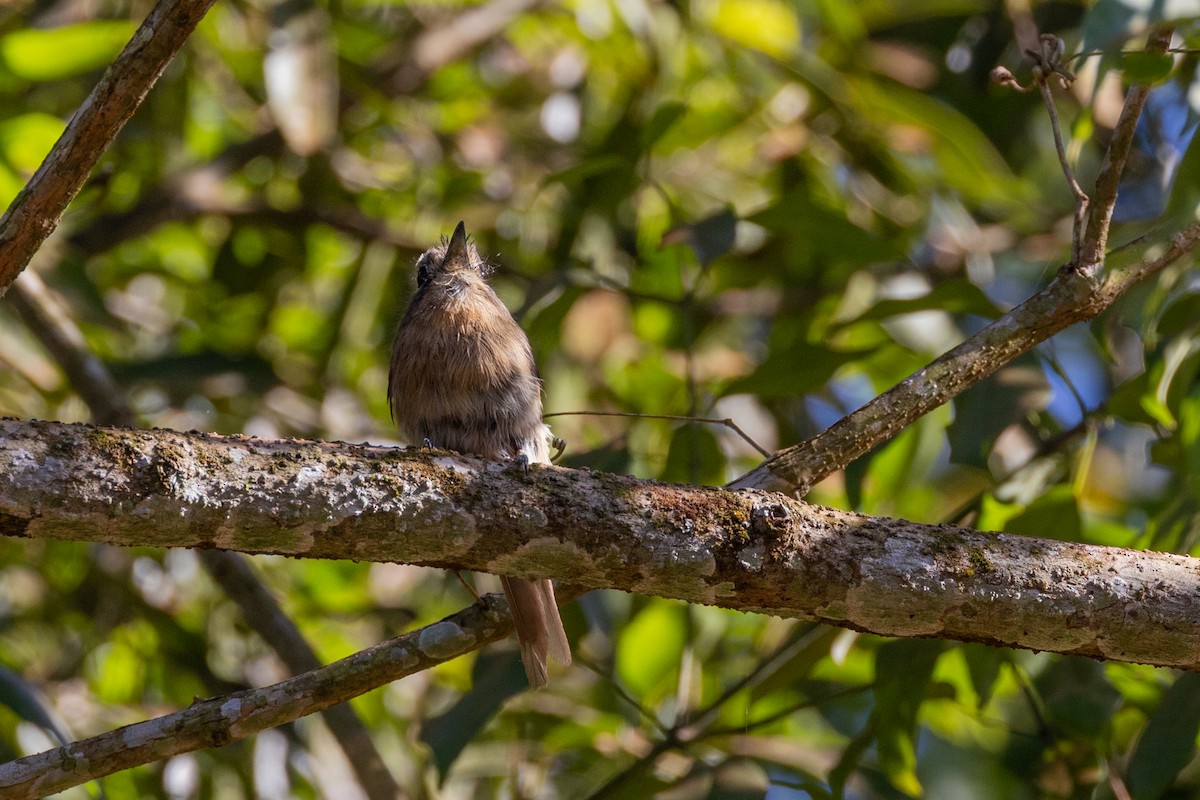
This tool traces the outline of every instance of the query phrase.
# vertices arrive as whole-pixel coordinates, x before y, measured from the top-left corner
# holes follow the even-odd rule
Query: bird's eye
[[[431,271],[429,266],[428,259],[423,258],[418,261],[417,268],[417,284],[418,288],[424,287],[430,279],[431,275]]]

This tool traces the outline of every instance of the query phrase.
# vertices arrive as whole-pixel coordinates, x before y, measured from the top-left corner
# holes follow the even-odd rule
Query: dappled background
[[[401,3],[219,1],[123,132],[34,264],[0,303],[0,415],[400,444],[387,413],[386,372],[391,336],[413,286],[415,257],[462,221],[494,268],[493,285],[529,333],[545,384],[547,412],[609,412],[703,419],[565,415],[549,420],[568,445],[564,465],[718,486],[835,421],[1043,286],[1069,254],[1072,204],[1041,98],[990,85],[989,70],[1003,63],[1024,81],[1037,31],[1062,35],[1077,82],[1056,94],[1071,156],[1086,189],[1117,117],[1127,75],[1158,79],[1112,238],[1132,259],[1165,238],[1198,183],[1189,156],[1193,55],[1162,62],[1122,57],[1142,3],[802,2],[755,0]],[[578,661],[541,692],[527,694],[512,641],[373,692],[353,703],[398,784],[412,797],[810,798],[1160,797],[1192,757],[1200,686],[1169,671],[933,641],[898,640],[612,592],[591,594],[563,609]],[[1089,325],[1071,328],[816,487],[809,500],[865,512],[1081,541],[1188,553],[1196,547],[1200,416],[1197,296],[1184,262]],[[288,671],[191,552],[0,540],[0,756],[7,758],[186,706],[192,699],[279,681]],[[145,2],[66,1],[10,3],[0,10],[0,200],[11,200],[149,7]],[[252,567],[326,662],[455,611],[472,600],[452,575],[404,566],[255,558]],[[315,716],[226,748],[195,753],[105,779],[110,797],[363,797],[337,741]],[[49,344],[76,326],[82,336],[64,349],[100,358],[111,385]],[[1200,777],[1185,770],[1172,797],[1192,797]]]

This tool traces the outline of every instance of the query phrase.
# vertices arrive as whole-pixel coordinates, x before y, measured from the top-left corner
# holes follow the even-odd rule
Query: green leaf
[[[1011,518],[1005,526],[1005,530],[1012,533],[1051,538],[1066,541],[1082,541],[1082,527],[1077,500],[1072,485],[1058,485],[1052,487],[1026,507],[1024,511]]]
[[[31,112],[0,122],[0,150],[6,163],[18,170],[31,173],[40,165],[65,128],[65,123],[57,117],[39,112]]]
[[[700,423],[687,423],[679,427],[672,436],[665,466],[659,480],[669,482],[719,486],[726,481],[725,459],[711,426]]]
[[[644,152],[650,150],[657,141],[687,113],[687,104],[677,101],[665,102],[656,108],[650,119],[643,127],[639,133],[639,148]]]
[[[444,779],[451,766],[460,753],[494,716],[508,698],[524,690],[528,686],[519,656],[514,650],[504,651],[484,651],[478,656],[472,671],[472,688],[445,712],[429,720],[422,729],[421,738],[432,750],[440,781]]]
[[[916,774],[916,729],[918,712],[926,694],[936,662],[943,649],[943,643],[912,639],[888,642],[879,648],[876,658],[876,703],[874,715],[877,723],[876,738],[880,764],[894,787],[912,795],[921,795],[922,789]]]
[[[1053,662],[1049,668],[1038,676],[1035,684],[1043,700],[1051,725],[1071,736],[1098,737],[1112,724],[1112,715],[1122,697],[1106,679],[1104,665],[1088,659],[1068,656]]]
[[[686,607],[676,602],[655,599],[650,601],[619,634],[616,667],[617,675],[636,697],[646,697],[678,669],[688,628]]]
[[[785,58],[794,52],[800,41],[800,28],[795,12],[789,5],[777,0],[718,0],[711,14],[710,24],[715,32],[737,43],[760,51],[776,58]]]
[[[1178,677],[1172,686],[1165,692],[1157,709],[1151,716],[1139,739],[1128,766],[1125,783],[1133,800],[1152,800],[1162,796],[1185,766],[1189,764],[1195,753],[1197,735],[1200,731],[1200,673],[1184,673]]]
[[[825,385],[839,368],[873,351],[873,349],[854,349],[841,351],[801,341],[788,346],[784,352],[772,351],[765,361],[750,375],[732,382],[722,394],[726,395],[753,393],[764,399],[796,396],[815,391]]]
[[[695,223],[682,225],[671,230],[662,238],[663,245],[669,245],[683,243],[692,248],[699,262],[706,265],[728,252],[734,244],[736,231],[737,217],[731,209],[727,208],[720,212]]]
[[[974,123],[960,112],[930,95],[894,84],[885,84],[869,78],[850,77],[848,83],[859,112],[865,119],[891,124],[914,126],[922,131],[928,140],[925,150],[941,170],[941,179],[967,197],[995,208],[1015,211],[1028,195],[1025,186],[1016,179],[1004,158],[992,143]]]
[[[982,709],[988,703],[1006,657],[1004,650],[979,644],[970,643],[962,645],[963,655],[967,665],[972,684],[979,698],[978,708]]]
[[[543,186],[555,183],[567,185],[577,184],[589,178],[623,169],[631,169],[629,161],[623,156],[614,154],[595,157],[547,176],[542,182]]]
[[[813,257],[825,257],[837,263],[863,265],[900,258],[904,251],[895,240],[884,238],[853,223],[845,215],[814,203],[807,189],[798,189],[784,194],[779,200],[751,215],[748,220],[781,234],[810,252]]]
[[[0,37],[0,59],[11,72],[21,78],[33,81],[55,81],[86,73],[104,66],[112,61],[130,39],[136,28],[132,21],[98,20],[50,29],[30,29],[18,30]]]
[[[27,681],[20,675],[0,665],[0,703],[8,707],[20,718],[33,723],[42,728],[62,745],[71,741],[71,737],[66,734],[36,687]]]
[[[1119,65],[1128,81],[1145,84],[1157,83],[1165,79],[1172,71],[1174,64],[1174,58],[1171,54],[1142,51],[1121,54]]]

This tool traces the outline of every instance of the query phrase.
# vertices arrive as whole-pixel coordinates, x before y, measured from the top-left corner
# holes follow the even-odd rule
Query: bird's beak
[[[452,235],[448,244],[444,259],[446,263],[455,262],[464,264],[469,263],[469,259],[467,249],[467,240],[464,222],[460,221],[456,227]]]

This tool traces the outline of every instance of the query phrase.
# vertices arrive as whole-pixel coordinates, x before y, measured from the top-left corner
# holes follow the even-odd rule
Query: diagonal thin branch
[[[814,437],[786,449],[729,485],[732,489],[751,488],[804,494],[817,482],[884,441],[924,415],[953,398],[1041,342],[1077,322],[1092,319],[1136,285],[1200,246],[1200,223],[1193,223],[1172,238],[1162,251],[1131,266],[1113,271],[1102,282],[1065,266],[1048,286],[967,340]]]
[[[1094,190],[1089,220],[1077,258],[1067,263],[1049,285],[970,338],[816,436],[785,449],[728,485],[733,489],[750,488],[806,494],[814,484],[895,435],[916,420],[950,400],[1038,344],[1071,325],[1097,316],[1135,283],[1158,272],[1200,244],[1200,228],[1194,223],[1173,237],[1163,254],[1145,258],[1140,265],[1122,271],[1118,280],[1098,280],[1120,177],[1149,87],[1137,85],[1130,90]],[[1146,48],[1160,53],[1170,41],[1170,29],[1153,35]],[[993,72],[994,79],[1009,86],[1012,75],[1002,68]]]
[[[1095,275],[1103,266],[1109,231],[1117,197],[1117,192],[1139,119],[1151,87],[1146,84],[1135,84],[1129,90],[1093,190],[1092,207],[1076,268],[1086,275]],[[1175,28],[1167,27],[1151,33],[1144,51],[1155,53],[1166,53]]]
[[[112,141],[136,109],[215,0],[159,0],[118,57],[107,69],[99,82],[69,122],[64,132],[33,176],[0,219],[0,296],[27,265],[36,251],[57,226],[62,215]]]
[[[502,595],[485,595],[481,604],[474,604],[441,621],[381,643],[329,665],[269,686],[198,702],[181,711],[128,726],[0,765],[0,797],[11,800],[39,798],[123,770],[186,752],[233,743],[261,731],[337,705],[400,678],[425,670],[507,636],[513,630]]]

